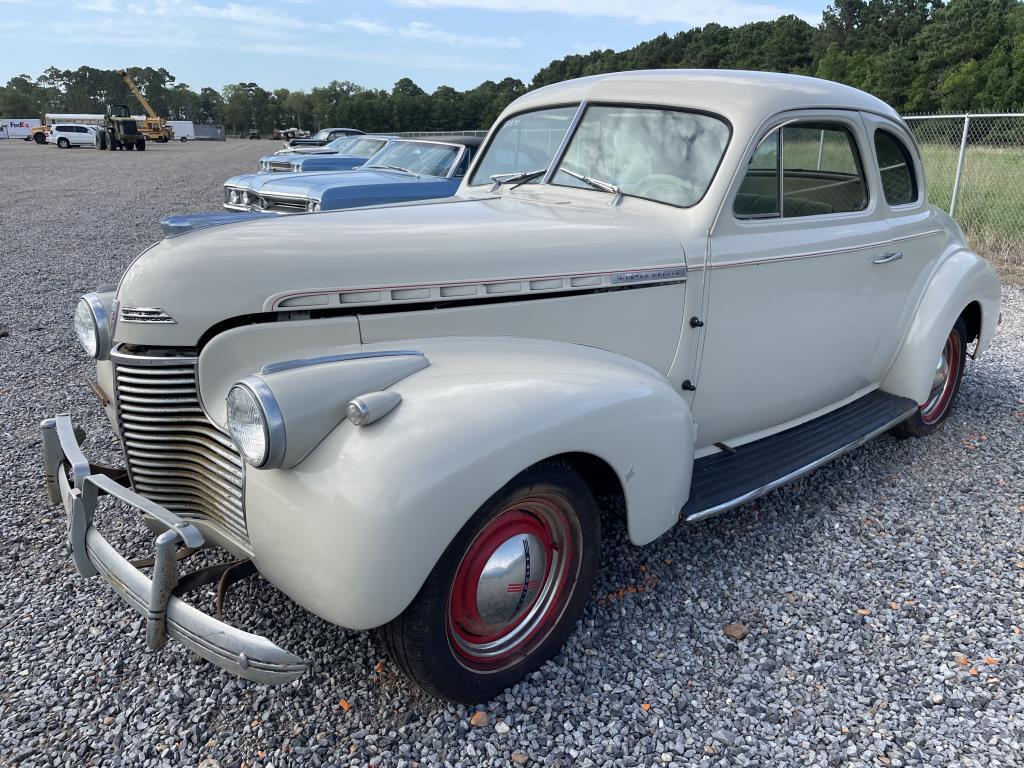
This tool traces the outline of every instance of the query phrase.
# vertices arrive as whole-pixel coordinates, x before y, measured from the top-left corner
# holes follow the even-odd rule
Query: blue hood
[[[278,160],[285,159],[291,159],[293,165],[298,165],[300,172],[333,170],[337,171],[354,169],[365,164],[368,159],[349,155],[328,154],[330,155],[296,155],[278,156]]]
[[[352,171],[308,173],[277,174],[266,180],[262,179],[258,189],[269,194],[276,192],[305,195],[308,199],[319,200],[327,190],[350,187],[375,186],[398,187],[402,185],[422,183],[443,180],[438,177],[428,176],[420,176],[395,171],[371,169],[363,167]]]

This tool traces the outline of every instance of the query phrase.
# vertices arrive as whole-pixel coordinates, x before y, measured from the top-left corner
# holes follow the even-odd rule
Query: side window
[[[779,217],[780,213],[779,186],[779,152],[780,130],[777,129],[763,139],[750,159],[747,172],[742,182],[734,203],[734,211],[737,216],[747,218]]]
[[[843,126],[832,123],[801,123],[783,127],[783,217],[794,217],[862,211],[867,205],[866,184],[852,134]]]
[[[863,210],[867,204],[867,187],[853,136],[846,128],[837,123],[808,123],[787,125],[770,133],[760,143],[750,159],[747,170],[734,202],[734,214],[741,218],[790,218],[848,212]]]
[[[914,203],[918,198],[917,180],[912,156],[904,143],[889,131],[880,129],[875,132],[874,141],[884,195],[889,206],[896,206]]]

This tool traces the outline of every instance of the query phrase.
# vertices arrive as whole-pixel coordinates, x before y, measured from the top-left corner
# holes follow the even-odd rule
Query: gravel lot
[[[86,382],[91,374],[70,328],[77,296],[116,278],[136,253],[159,236],[158,218],[168,213],[217,209],[222,180],[249,167],[273,146],[269,141],[153,146],[144,154],[62,150],[5,140],[0,143],[0,361],[0,439],[3,512],[0,516],[0,765],[240,765],[677,765],[1020,766],[1024,758],[1024,289],[1004,289],[1003,326],[989,355],[967,369],[959,406],[941,433],[926,440],[879,439],[815,474],[712,522],[679,528],[648,548],[631,547],[613,509],[608,516],[603,571],[583,625],[559,657],[497,700],[481,704],[487,724],[470,725],[476,709],[438,703],[409,686],[364,634],[345,632],[311,616],[256,579],[237,587],[229,599],[228,620],[273,638],[314,663],[313,672],[288,687],[269,688],[233,679],[175,645],[147,654],[142,623],[101,579],[83,580],[75,574],[65,548],[63,511],[49,508],[42,486],[37,425],[43,417],[68,410],[89,433],[86,452],[115,459],[113,439]],[[148,548],[141,524],[110,509],[98,521],[116,543],[140,554]],[[736,643],[722,632],[733,621],[747,625],[750,635]]]

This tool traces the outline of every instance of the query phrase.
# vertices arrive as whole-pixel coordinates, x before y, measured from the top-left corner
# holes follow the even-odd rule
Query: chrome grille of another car
[[[200,407],[196,382],[197,359],[193,357],[136,356],[118,351],[113,354],[118,416],[130,478],[135,490],[186,519],[205,521],[244,550],[249,550],[243,503],[243,466],[241,457],[229,438],[209,421]]]

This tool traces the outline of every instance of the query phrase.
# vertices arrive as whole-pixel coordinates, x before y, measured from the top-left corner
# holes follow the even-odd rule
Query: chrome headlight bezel
[[[238,449],[244,461],[254,468],[269,469],[280,467],[284,459],[286,447],[286,435],[283,415],[275,397],[267,384],[259,376],[247,376],[238,381],[229,389],[226,399],[226,426],[233,442]],[[253,452],[247,452],[245,447],[246,441],[240,431],[240,425],[232,419],[233,410],[232,395],[246,400],[257,417],[263,440],[262,451],[257,455]]]
[[[105,360],[109,358],[112,344],[109,316],[99,296],[95,293],[88,293],[81,297],[76,305],[74,326],[76,334],[83,349],[89,357],[98,360]],[[86,324],[80,322],[86,314],[91,322],[92,339],[82,334]]]
[[[315,213],[320,211],[321,206],[320,201],[316,200],[309,200],[306,204],[306,213]]]

